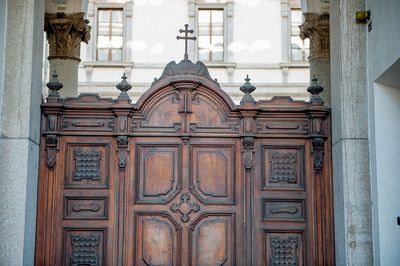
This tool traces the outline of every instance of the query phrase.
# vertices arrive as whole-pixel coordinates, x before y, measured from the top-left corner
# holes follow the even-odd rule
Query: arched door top
[[[155,78],[149,90],[146,91],[139,99],[136,103],[137,109],[142,109],[146,104],[149,101],[157,94],[169,87],[179,90],[190,89],[195,89],[201,86],[202,90],[208,94],[218,102],[223,103],[224,107],[230,111],[235,111],[237,107],[230,97],[221,89],[219,84],[216,79],[213,80],[210,75],[206,66],[198,60],[195,65],[191,60],[183,60],[177,64],[173,61],[167,64],[159,78]]]

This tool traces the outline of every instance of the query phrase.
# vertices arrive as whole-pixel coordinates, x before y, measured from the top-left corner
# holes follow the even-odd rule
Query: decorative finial
[[[125,73],[124,73],[122,77],[121,76],[122,80],[118,85],[117,83],[116,88],[121,91],[120,96],[119,94],[118,99],[126,99],[130,101],[130,98],[128,94],[127,93],[132,87],[133,86],[126,81],[127,77]]]
[[[241,101],[240,100],[240,104],[248,103],[252,103],[255,104],[256,102],[252,96],[250,94],[257,89],[256,88],[256,87],[249,82],[250,80],[250,79],[247,73],[245,80],[246,81],[240,88],[241,91],[245,93],[245,94]]]
[[[318,104],[323,105],[323,103],[324,103],[322,98],[319,94],[325,89],[323,87],[319,85],[318,80],[314,74],[312,81],[310,85],[307,89],[307,91],[311,94],[310,101],[311,104]]]
[[[188,45],[188,40],[194,40],[194,41],[198,38],[194,37],[188,37],[188,33],[193,34],[194,32],[194,30],[188,30],[188,24],[185,24],[185,30],[181,29],[178,31],[181,33],[185,33],[185,35],[184,37],[180,36],[176,36],[177,40],[184,39],[185,41],[185,49],[184,60],[188,60],[188,55],[187,51]]]
[[[51,91],[48,96],[49,97],[60,97],[58,90],[59,91],[62,87],[63,89],[63,85],[60,81],[59,83],[57,72],[56,74],[56,70],[55,69],[53,75],[52,73],[52,77],[50,80],[46,85],[49,89]]]

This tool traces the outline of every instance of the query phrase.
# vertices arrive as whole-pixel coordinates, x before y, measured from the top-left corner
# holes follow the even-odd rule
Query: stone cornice
[[[310,52],[309,61],[316,59],[329,59],[330,53],[330,34],[329,17],[329,13],[318,14],[312,13],[304,13],[305,19],[304,23],[300,27],[300,36],[303,40],[309,37],[310,41]]]
[[[89,21],[84,18],[84,12],[70,14],[60,13],[53,14],[49,13],[45,14],[45,30],[47,34],[47,38],[49,45],[49,55],[48,59],[72,59],[80,62],[80,42],[89,43],[91,26],[88,25]]]

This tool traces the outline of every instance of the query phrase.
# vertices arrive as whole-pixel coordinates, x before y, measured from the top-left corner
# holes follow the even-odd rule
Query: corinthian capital
[[[300,27],[300,36],[303,40],[309,37],[310,41],[310,53],[309,60],[311,61],[318,58],[329,58],[330,52],[330,41],[329,18],[329,13],[324,13],[320,15],[313,13],[304,13],[305,19],[304,23]]]
[[[47,38],[49,45],[49,55],[48,59],[73,59],[80,62],[80,45],[81,41],[89,43],[91,26],[88,25],[89,21],[84,18],[84,12],[70,14],[60,13],[53,14],[47,13],[45,15],[45,30],[47,34]]]

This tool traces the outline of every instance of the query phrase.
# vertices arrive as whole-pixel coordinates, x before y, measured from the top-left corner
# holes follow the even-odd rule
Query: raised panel
[[[61,127],[63,131],[94,131],[113,132],[114,130],[114,122],[113,118],[106,118],[86,117],[66,117],[62,118],[62,123]]]
[[[105,245],[105,235],[106,229],[85,229],[65,228],[63,236],[64,237],[63,246],[63,251],[64,255],[63,257],[64,265],[79,266],[85,265],[90,266],[97,266],[104,265],[105,261],[106,252]]]
[[[309,130],[309,122],[306,120],[298,120],[284,119],[281,118],[277,119],[257,119],[257,133],[262,134],[308,134]]]
[[[233,252],[234,249],[232,216],[228,215],[224,216],[221,213],[221,216],[215,215],[204,215],[200,217],[192,227],[191,240],[192,245],[191,256],[192,265],[212,266],[219,265],[234,265]]]
[[[70,188],[107,188],[108,186],[110,157],[110,143],[67,143],[67,151],[66,162],[65,187]]]
[[[263,199],[263,206],[264,220],[277,220],[288,221],[286,220],[295,221],[304,221],[305,217],[304,200],[292,200],[270,199]]]
[[[179,192],[180,176],[181,154],[179,145],[161,144],[137,144],[137,186],[138,190],[137,197],[137,202],[150,203],[164,203],[169,201],[175,194]]]
[[[189,119],[190,123],[190,130],[194,133],[210,132],[215,133],[239,133],[239,119],[228,119],[226,114],[221,107],[217,105],[210,99],[199,93],[194,93],[192,99],[192,114]]]
[[[180,228],[167,214],[159,213],[148,214],[142,213],[136,215],[136,253],[136,265],[179,265],[179,261]]]
[[[191,187],[193,192],[201,202],[209,204],[233,204],[234,200],[235,168],[234,169],[235,155],[235,150],[234,146],[209,144],[211,145],[193,145],[191,153]]]
[[[262,147],[262,165],[263,167],[262,171],[263,189],[273,189],[296,190],[304,190],[304,146],[270,146],[266,145]]]
[[[64,219],[107,219],[108,213],[108,199],[104,197],[64,197]]]
[[[152,132],[168,132],[173,133],[179,131],[181,128],[181,117],[179,113],[179,94],[175,92],[166,95],[156,103],[149,108],[144,115],[146,119],[142,119],[144,118],[139,116],[133,121],[132,128],[132,132],[141,132],[145,131]]]
[[[306,265],[304,258],[304,253],[303,232],[264,232],[265,249],[264,250],[264,265],[270,265],[285,266],[289,265],[298,266]]]

